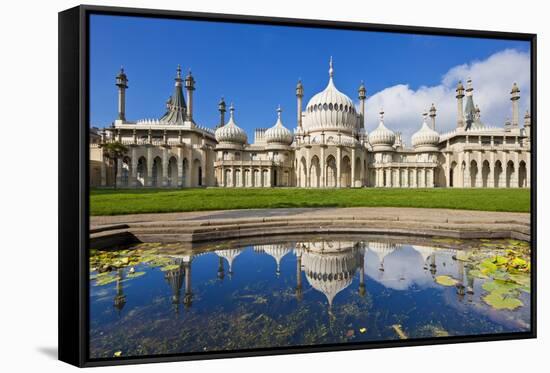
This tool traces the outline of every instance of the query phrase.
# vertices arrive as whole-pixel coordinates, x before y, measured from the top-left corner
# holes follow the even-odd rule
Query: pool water
[[[196,249],[177,243],[146,243],[90,253],[90,358],[135,356],[343,343],[489,334],[530,331],[530,260],[528,244],[512,240],[486,240],[464,241],[445,239],[418,242],[412,239],[384,237],[333,237],[272,238],[259,243],[233,242],[213,243]]]

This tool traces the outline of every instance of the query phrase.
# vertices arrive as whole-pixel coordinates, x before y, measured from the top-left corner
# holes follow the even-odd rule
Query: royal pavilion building
[[[297,115],[293,131],[281,121],[281,107],[277,108],[273,127],[266,129],[255,129],[253,142],[238,124],[238,113],[233,105],[229,105],[229,117],[226,122],[227,107],[223,97],[219,103],[219,123],[213,129],[200,125],[193,116],[193,96],[195,81],[190,71],[184,78],[180,67],[177,68],[173,93],[167,101],[165,114],[157,119],[126,120],[125,93],[128,88],[128,79],[123,69],[116,77],[118,92],[118,116],[111,126],[102,130],[93,127],[90,134],[90,182],[93,187],[111,187],[148,188],[229,187],[239,188],[266,187],[333,188],[372,187],[428,188],[447,187],[530,188],[530,136],[531,118],[527,111],[521,124],[519,109],[520,90],[514,82],[510,94],[512,117],[501,127],[488,126],[481,121],[480,108],[474,104],[474,91],[471,79],[467,80],[466,87],[460,81],[456,88],[456,129],[441,135],[436,128],[437,109],[433,103],[416,125],[418,129],[411,138],[411,146],[406,146],[400,133],[392,131],[390,123],[385,123],[383,109],[375,128],[368,130],[365,126],[366,89],[363,83],[358,88],[358,103],[338,90],[334,80],[334,67],[331,59],[327,87],[313,96],[303,107],[304,88],[301,82],[296,85]],[[105,144],[118,141],[128,149],[117,163],[104,154]]]

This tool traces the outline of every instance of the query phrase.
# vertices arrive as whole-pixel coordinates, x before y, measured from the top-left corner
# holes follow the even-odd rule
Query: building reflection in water
[[[116,284],[116,294],[114,298],[114,307],[117,311],[119,317],[126,303],[126,296],[124,295],[123,288],[123,271],[122,269],[118,269],[117,273]]]
[[[363,266],[363,250],[359,242],[332,241],[322,241],[318,242],[303,242],[296,244],[301,246],[302,250],[302,264],[306,279],[311,286],[318,291],[324,294],[327,299],[329,307],[331,307],[335,296],[350,285],[358,269]]]
[[[223,271],[223,258],[228,262],[228,270],[229,278],[232,278],[233,274],[233,262],[237,256],[241,253],[242,249],[231,248],[233,249],[217,250],[215,251],[216,255],[220,258],[218,270],[218,278],[223,279],[224,276]],[[220,278],[220,267],[222,272]]]
[[[179,314],[181,289],[183,285],[183,279],[185,271],[182,258],[175,258],[173,263],[179,267],[176,269],[170,270],[165,272],[164,278],[168,283],[172,291],[171,302],[174,308],[175,313]]]
[[[187,309],[192,306],[193,298],[192,285],[191,281],[192,277],[192,261],[195,256],[191,255],[178,255],[176,256],[170,256],[173,260],[172,264],[179,266],[173,270],[166,271],[164,278],[168,283],[172,291],[171,300],[175,313],[178,314],[181,302],[186,310]],[[181,291],[184,284],[184,290],[183,299],[180,303],[181,297]]]
[[[281,270],[280,269],[281,262],[282,258],[291,252],[291,249],[288,244],[273,244],[269,245],[256,245],[253,250],[258,253],[266,253],[274,259],[276,263],[276,272],[275,270],[276,277],[280,277]]]
[[[457,250],[418,245],[404,245],[396,243],[376,241],[342,241],[320,240],[252,246],[254,254],[267,254],[275,260],[275,277],[281,276],[281,263],[284,257],[292,252],[296,260],[295,273],[296,277],[295,296],[298,301],[303,300],[303,275],[311,287],[325,296],[330,310],[337,295],[352,284],[357,273],[358,281],[357,296],[364,297],[368,291],[364,278],[367,277],[392,290],[406,290],[413,286],[428,287],[437,287],[435,279],[439,275],[449,275],[457,280],[456,290],[458,301],[465,299],[471,302],[474,294],[474,277],[469,275],[470,270],[464,262],[456,258]],[[193,295],[191,282],[193,255],[171,256],[179,268],[166,272],[165,278],[172,290],[171,299],[177,313],[181,302],[185,308],[192,307]],[[244,248],[228,248],[214,251],[218,257],[217,266],[217,278],[222,282],[225,277],[225,261],[227,261],[229,278],[232,278],[234,261],[243,252]],[[124,307],[126,300],[122,292],[122,273],[121,280],[117,282],[117,296],[115,300],[115,307],[120,310]],[[184,287],[183,301],[180,302],[182,287]]]

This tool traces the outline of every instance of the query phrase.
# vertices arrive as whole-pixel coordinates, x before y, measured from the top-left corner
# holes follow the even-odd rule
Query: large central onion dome
[[[378,127],[369,134],[368,138],[371,145],[372,145],[373,151],[392,151],[395,140],[395,133],[389,129],[384,125],[384,111],[380,111],[380,121]]]
[[[302,262],[307,279],[311,286],[325,295],[330,308],[336,295],[351,284],[356,271],[363,263],[363,259],[361,251],[355,248],[351,248],[346,250],[337,252],[322,252],[314,250],[307,250],[302,255]]]
[[[351,133],[357,129],[359,122],[357,113],[352,100],[347,96],[339,91],[335,86],[333,80],[334,71],[333,67],[332,58],[330,59],[329,80],[327,87],[322,91],[313,96],[309,101],[306,107],[306,114],[304,122],[304,130],[310,132],[328,130],[339,130],[344,132]]]
[[[265,133],[266,142],[269,144],[275,144],[290,145],[293,141],[293,136],[291,132],[286,128],[284,126],[281,120],[281,114],[282,110],[279,105],[277,112],[277,121],[275,125],[267,130]]]
[[[423,113],[423,122],[420,130],[413,134],[412,139],[412,144],[416,151],[437,151],[440,137],[437,131],[431,128],[427,123],[427,113]]]
[[[234,107],[231,103],[230,112],[230,118],[227,124],[219,128],[215,131],[215,135],[216,139],[219,143],[225,143],[246,144],[247,140],[247,136],[245,131],[239,127],[237,125],[234,120]]]

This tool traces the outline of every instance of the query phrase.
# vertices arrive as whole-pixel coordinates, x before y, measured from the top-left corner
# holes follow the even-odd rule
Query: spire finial
[[[384,119],[384,112],[383,108],[381,108],[379,113],[380,115],[380,120],[383,121]]]
[[[333,60],[332,56],[330,56],[329,67],[329,74],[330,78],[332,78],[334,74]]]
[[[230,107],[230,118],[233,118],[235,109],[233,103],[234,102],[231,102]]]
[[[281,111],[282,113],[281,105],[279,104],[276,111],[277,111],[278,120],[279,119],[281,119]]]
[[[177,66],[177,78],[180,79],[181,79],[181,66],[179,63]]]

